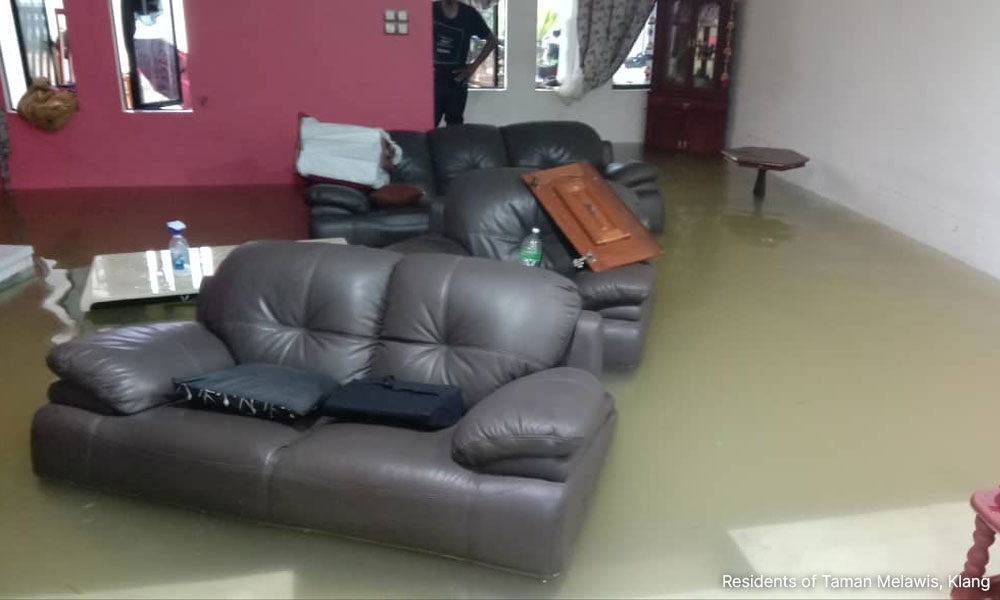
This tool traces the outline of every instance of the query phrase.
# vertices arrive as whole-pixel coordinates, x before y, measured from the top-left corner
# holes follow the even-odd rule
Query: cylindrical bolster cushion
[[[561,367],[547,370],[516,380],[502,387],[475,405],[459,422],[453,437],[453,457],[457,462],[475,468],[486,467],[495,462],[515,459],[568,457],[588,444],[612,411],[612,402],[595,376],[578,368]]]
[[[120,328],[81,337],[54,347],[48,355],[48,365],[53,372],[77,389],[85,392],[116,414],[132,414],[170,401],[174,389],[173,378],[189,377],[232,366],[233,358],[224,343],[198,322],[177,322]]]

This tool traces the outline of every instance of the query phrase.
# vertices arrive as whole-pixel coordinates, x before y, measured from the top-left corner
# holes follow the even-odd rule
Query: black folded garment
[[[338,386],[333,378],[320,374],[280,365],[262,364],[243,364],[237,366],[194,377],[174,381],[176,391],[182,400],[189,401],[193,407],[278,421],[291,422],[312,415],[326,396]]]
[[[368,377],[347,383],[327,396],[320,410],[321,414],[341,420],[383,424],[431,430],[444,428],[455,424],[462,416],[464,409],[460,387],[399,381],[391,377]]]

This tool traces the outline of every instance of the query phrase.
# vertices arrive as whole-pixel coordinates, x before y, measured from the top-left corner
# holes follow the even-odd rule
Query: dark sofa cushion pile
[[[315,413],[323,400],[339,386],[334,379],[325,375],[281,365],[267,364],[244,364],[198,376],[175,380],[175,388],[181,399],[198,408],[278,421],[290,422],[303,419]]]

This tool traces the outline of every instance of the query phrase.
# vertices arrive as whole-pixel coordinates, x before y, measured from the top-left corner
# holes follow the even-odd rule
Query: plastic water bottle
[[[173,270],[181,272],[186,272],[190,270],[189,247],[188,242],[181,232],[187,227],[182,221],[176,220],[167,223],[167,227],[171,232],[172,236],[169,243],[169,249]]]
[[[518,254],[520,264],[529,267],[540,267],[542,259],[542,243],[540,237],[540,230],[537,228],[532,228],[531,232],[521,243]]]

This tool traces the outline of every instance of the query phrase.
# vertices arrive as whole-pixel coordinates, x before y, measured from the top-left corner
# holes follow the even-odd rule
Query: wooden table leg
[[[766,190],[766,176],[767,170],[762,168],[758,169],[756,181],[753,191],[754,196],[759,199],[761,199],[765,196]]]
[[[973,535],[974,542],[967,554],[967,559],[960,577],[965,578],[978,578],[984,576],[986,566],[989,560],[989,547],[993,544],[996,534],[978,514],[975,520],[975,529]],[[972,589],[952,588],[951,595],[952,600],[967,600],[983,598],[988,596],[980,589]]]

